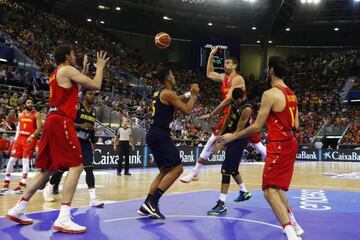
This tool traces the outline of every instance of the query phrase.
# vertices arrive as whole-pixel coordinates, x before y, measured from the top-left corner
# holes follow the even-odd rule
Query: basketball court
[[[0,217],[0,239],[4,240],[13,239],[112,239],[130,238],[137,239],[287,239],[282,234],[282,230],[265,200],[261,190],[261,183],[262,163],[243,163],[240,168],[247,186],[253,195],[249,201],[237,203],[232,201],[237,195],[237,188],[232,181],[231,192],[228,197],[227,206],[228,210],[227,214],[216,217],[207,215],[207,211],[215,205],[219,195],[220,178],[219,165],[210,165],[202,170],[199,181],[184,184],[177,181],[160,202],[160,208],[167,219],[157,220],[137,215],[137,210],[143,201],[151,181],[157,173],[157,169],[133,169],[131,177],[117,176],[114,170],[107,170],[97,171],[95,175],[97,184],[98,194],[106,203],[104,208],[88,208],[88,195],[83,175],[80,180],[79,186],[74,198],[72,213],[75,221],[88,227],[88,231],[80,235],[72,235],[55,232],[51,228],[58,214],[59,201],[52,203],[45,203],[42,198],[41,192],[37,192],[29,206],[29,217],[34,218],[36,223],[26,226],[21,226]],[[305,233],[302,239],[326,240],[333,239],[358,239],[357,221],[360,217],[360,200],[359,196],[360,182],[360,164],[348,162],[307,162],[297,161],[291,189],[288,193],[289,200],[296,215],[297,219],[304,229]],[[0,213],[2,217],[10,207],[19,199],[19,195],[0,196]],[[15,179],[12,184],[18,184]]]

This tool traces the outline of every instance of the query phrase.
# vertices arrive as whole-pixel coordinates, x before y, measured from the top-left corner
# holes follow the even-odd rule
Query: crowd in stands
[[[158,88],[157,82],[154,78],[154,74],[163,64],[145,64],[138,49],[130,49],[118,39],[114,38],[100,29],[86,25],[79,26],[51,13],[30,7],[14,1],[5,0],[5,4],[9,15],[9,20],[4,26],[0,25],[0,44],[17,47],[38,65],[40,70],[35,73],[31,73],[13,66],[0,66],[0,84],[19,86],[27,89],[21,93],[14,93],[11,97],[4,93],[0,99],[2,123],[0,128],[8,130],[16,123],[16,114],[19,110],[22,100],[28,94],[32,94],[36,99],[35,103],[42,107],[46,102],[43,92],[38,89],[47,90],[49,73],[54,69],[54,60],[52,52],[57,45],[67,43],[75,46],[79,69],[84,54],[89,54],[90,61],[94,61],[95,51],[101,49],[108,51],[111,58],[111,64],[104,77],[103,92],[107,92],[99,97],[98,102],[109,107],[122,118],[131,119],[133,123],[146,129],[151,124],[151,99],[140,95],[138,84],[146,86],[147,90],[142,92],[147,97]],[[288,84],[295,92],[298,98],[301,122],[301,130],[298,136],[300,144],[309,144],[313,137],[324,123],[339,125],[347,124],[350,120],[342,110],[339,93],[345,81],[348,66],[359,53],[358,49],[338,52],[324,53],[309,57],[293,57],[288,59],[289,65],[289,72],[286,78]],[[174,70],[174,75],[177,82],[177,90],[179,94],[189,91],[191,83],[199,83],[201,91],[197,107],[193,110],[193,115],[198,116],[207,113],[218,105],[221,99],[219,89],[221,85],[206,78],[204,70]],[[172,123],[173,134],[177,139],[202,141],[207,139],[210,131],[202,131],[200,123],[193,118],[177,112],[177,120]],[[249,97],[256,109],[263,91],[268,88],[267,83],[256,80],[254,76],[246,77],[246,83],[249,88]],[[91,67],[90,71],[93,75],[95,69]],[[348,129],[357,129],[355,126]]]

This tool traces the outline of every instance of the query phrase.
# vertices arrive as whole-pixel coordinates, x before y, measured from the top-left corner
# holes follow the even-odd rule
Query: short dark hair
[[[70,55],[72,50],[73,50],[71,46],[69,45],[61,45],[55,49],[54,56],[56,64],[59,65],[65,62],[66,58],[66,55]]]
[[[29,100],[32,100],[30,101],[34,102],[32,98],[30,97],[26,97],[23,103],[25,105],[27,104],[25,103]]]
[[[233,57],[230,57],[226,58],[226,60],[230,60],[234,63],[233,64],[237,65],[238,68],[239,66],[239,62],[237,58]]]
[[[235,100],[242,99],[244,96],[244,91],[239,87],[235,88],[234,88],[232,92],[232,96],[233,100]]]
[[[161,68],[155,75],[155,79],[156,77],[160,82],[161,83],[163,84],[168,76],[171,70],[169,69],[171,68],[165,67]]]
[[[269,58],[268,65],[269,69],[272,68],[273,68],[274,74],[276,77],[283,79],[285,76],[287,69],[287,63],[285,59],[279,56],[273,56]]]

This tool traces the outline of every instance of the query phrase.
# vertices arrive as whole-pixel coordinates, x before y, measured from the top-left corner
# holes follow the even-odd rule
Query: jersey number
[[[295,127],[295,107],[289,107],[289,109],[291,116],[291,126],[294,127]]]

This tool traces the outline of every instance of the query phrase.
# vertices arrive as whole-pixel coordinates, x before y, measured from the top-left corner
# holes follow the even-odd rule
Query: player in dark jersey
[[[296,220],[285,193],[289,188],[293,174],[297,151],[298,151],[298,144],[295,137],[295,133],[299,128],[299,117],[297,99],[295,95],[289,87],[285,84],[283,79],[286,72],[286,61],[281,57],[277,56],[273,56],[269,58],[267,73],[268,73],[268,78],[271,82],[271,89],[264,92],[262,96],[260,109],[254,124],[239,132],[233,133],[228,133],[220,137],[221,142],[230,142],[257,132],[261,131],[265,123],[267,123],[268,131],[268,140],[267,151],[263,173],[263,181],[262,186],[265,198],[268,202],[277,218],[281,224],[284,232],[289,240],[297,240],[299,236],[303,235],[304,231]]]
[[[95,134],[94,127],[96,119],[96,109],[92,106],[95,102],[97,93],[93,91],[86,89],[82,90],[83,101],[77,105],[77,115],[74,124],[81,147],[82,152],[84,169],[86,173],[86,183],[88,187],[89,194],[90,200],[89,206],[97,207],[101,207],[105,204],[100,201],[96,195],[95,184],[95,179],[93,171],[93,156],[95,140]],[[44,187],[43,196],[45,201],[50,202],[54,201],[53,193],[53,189],[56,185],[57,189],[62,177],[62,176],[66,169],[62,170],[58,170],[51,178],[49,182],[45,188]]]
[[[75,54],[71,46],[64,45],[56,48],[54,54],[55,60],[58,66],[49,78],[49,113],[47,116],[39,146],[36,162],[36,167],[42,169],[35,176],[26,190],[22,197],[13,208],[8,211],[5,217],[10,220],[18,223],[24,225],[33,223],[33,219],[28,218],[24,213],[27,207],[28,202],[38,189],[43,186],[53,172],[59,169],[69,168],[69,172],[65,180],[62,195],[62,202],[58,218],[54,221],[53,230],[69,233],[82,233],[86,231],[86,227],[79,225],[72,221],[70,209],[72,200],[75,192],[79,177],[83,169],[83,162],[80,144],[75,130],[74,123],[76,116],[76,107],[78,103],[78,97],[79,85],[96,90],[100,90],[105,66],[109,58],[102,51],[97,53],[97,61],[94,65],[96,69],[96,73],[94,79],[89,78],[86,74],[87,65],[86,56],[84,58],[84,69],[82,73],[74,67],[76,59]]]
[[[173,121],[175,108],[186,114],[190,114],[195,105],[197,95],[199,91],[199,88],[197,84],[193,84],[189,93],[178,97],[176,93],[173,89],[176,83],[172,72],[169,68],[165,67],[158,72],[157,77],[163,88],[159,91],[154,93],[153,105],[152,124],[146,136],[146,141],[153,155],[160,172],[151,184],[149,193],[145,201],[138,210],[138,214],[143,215],[150,215],[155,218],[162,219],[166,218],[160,212],[158,205],[159,199],[168,188],[173,184],[183,171],[182,165],[178,150],[175,145],[170,136],[170,131],[169,124]]]
[[[230,183],[231,175],[234,179],[240,188],[239,196],[234,201],[238,202],[248,200],[253,196],[246,189],[240,174],[238,170],[243,152],[247,145],[248,141],[248,137],[243,137],[245,138],[238,139],[226,145],[225,159],[222,165],[221,171],[222,177],[220,197],[216,204],[208,213],[208,215],[217,215],[226,213],[227,209],[225,204]],[[246,99],[244,92],[241,88],[234,88],[232,92],[232,102],[224,123],[218,135],[220,136],[225,133],[232,133],[240,131],[250,125],[250,117],[252,114],[252,106]],[[215,148],[217,151],[224,146],[219,142]]]

